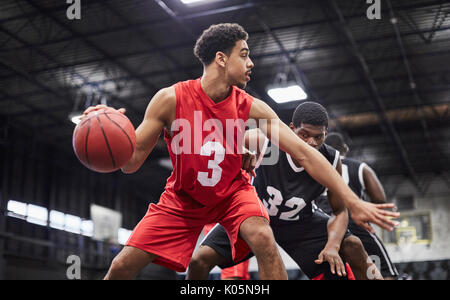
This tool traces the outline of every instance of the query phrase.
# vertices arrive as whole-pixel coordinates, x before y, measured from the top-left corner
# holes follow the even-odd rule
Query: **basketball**
[[[119,169],[128,162],[135,150],[136,140],[134,126],[126,116],[113,108],[105,108],[91,112],[75,127],[73,135],[73,146],[75,154],[82,164],[91,170],[102,173],[108,173],[113,172]]]

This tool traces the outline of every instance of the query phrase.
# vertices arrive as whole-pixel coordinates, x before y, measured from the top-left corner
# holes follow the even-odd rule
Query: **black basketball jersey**
[[[302,167],[296,166],[290,155],[280,150],[278,161],[273,165],[261,165],[256,170],[257,176],[254,181],[254,185],[260,198],[267,209],[271,220],[271,225],[301,220],[303,217],[312,216],[312,205],[311,201],[317,198],[320,194],[324,192],[325,188],[308,174]],[[319,150],[332,165],[336,167],[339,156],[339,152],[329,146],[324,144]]]
[[[342,158],[342,176],[344,180],[347,184],[358,197],[362,199],[365,188],[363,177],[363,169],[366,164],[352,159],[346,158]]]

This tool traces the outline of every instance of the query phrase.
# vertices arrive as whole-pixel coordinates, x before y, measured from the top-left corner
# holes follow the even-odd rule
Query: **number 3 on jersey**
[[[291,221],[299,220],[299,216],[298,213],[307,205],[303,199],[297,197],[293,197],[286,201],[283,205],[293,209],[288,211],[281,213],[279,218],[282,220]],[[271,186],[267,186],[267,192],[270,197],[267,201],[265,199],[263,202],[268,211],[269,216],[277,216],[279,209],[278,207],[283,204],[283,200],[281,192],[275,188]]]
[[[215,186],[220,180],[222,175],[222,168],[218,165],[225,159],[225,149],[221,143],[217,142],[209,141],[202,146],[200,155],[205,156],[211,156],[212,152],[214,152],[214,159],[208,161],[208,169],[211,169],[212,171],[211,177],[208,176],[208,172],[198,172],[197,180],[204,186],[211,187]]]

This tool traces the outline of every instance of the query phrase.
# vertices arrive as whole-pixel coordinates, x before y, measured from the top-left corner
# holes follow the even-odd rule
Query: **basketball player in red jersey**
[[[125,279],[135,277],[140,270],[151,262],[159,264],[177,271],[185,271],[188,265],[203,225],[218,222],[225,228],[231,242],[233,259],[237,260],[236,253],[246,252],[235,250],[249,247],[257,259],[260,279],[287,279],[287,274],[277,249],[272,231],[268,223],[268,216],[249,181],[248,175],[241,169],[242,159],[242,142],[245,132],[244,123],[249,119],[256,120],[261,130],[272,142],[299,162],[312,177],[342,198],[358,224],[369,230],[374,231],[366,222],[372,222],[390,231],[396,223],[386,217],[398,217],[398,213],[384,210],[384,208],[394,208],[393,204],[377,205],[361,201],[348,187],[331,165],[321,154],[297,137],[288,126],[281,122],[273,110],[261,100],[255,99],[242,90],[250,79],[251,70],[255,66],[249,56],[250,51],[246,41],[248,36],[241,26],[234,24],[217,24],[204,31],[195,45],[194,52],[205,67],[201,78],[178,83],[157,92],[147,107],[143,121],[136,130],[136,149],[131,159],[121,170],[125,173],[132,173],[138,170],[150,153],[163,129],[173,166],[173,170],[158,204],[151,204],[146,214],[133,231],[126,245],[113,261],[105,279]],[[231,133],[226,131],[227,123],[242,120]],[[98,106],[86,109],[85,114],[103,107]]]

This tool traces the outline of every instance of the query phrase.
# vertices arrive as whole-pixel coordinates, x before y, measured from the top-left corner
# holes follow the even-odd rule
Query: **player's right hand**
[[[394,227],[398,226],[398,222],[392,220],[389,218],[398,218],[401,213],[395,212],[396,207],[393,203],[381,204],[375,204],[364,201],[358,200],[359,201],[354,201],[352,205],[348,207],[352,218],[356,224],[372,233],[375,233],[374,229],[373,229],[368,222],[373,223],[389,231],[393,231]],[[393,209],[394,211],[388,211],[384,209]]]
[[[92,106],[88,107],[83,113],[83,117],[87,116],[90,112],[106,108],[112,108],[102,104],[98,104],[100,105]],[[126,111],[125,108],[121,108],[117,110],[124,115]]]

